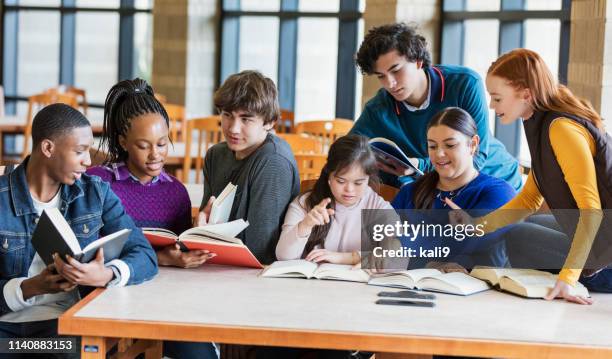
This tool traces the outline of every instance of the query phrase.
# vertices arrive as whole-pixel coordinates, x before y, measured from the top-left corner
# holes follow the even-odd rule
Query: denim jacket
[[[62,185],[60,189],[60,210],[76,235],[82,248],[98,238],[125,228],[133,230],[118,259],[129,267],[128,278],[122,278],[121,282],[128,285],[141,283],[154,277],[158,271],[156,254],[142,233],[126,213],[119,199],[112,191],[107,183],[101,181],[99,177],[84,174],[72,185]],[[0,315],[11,311],[3,294],[5,286],[10,279],[28,276],[28,271],[36,253],[31,243],[31,238],[38,220],[26,179],[26,170],[29,157],[24,162],[8,174],[0,176]]]

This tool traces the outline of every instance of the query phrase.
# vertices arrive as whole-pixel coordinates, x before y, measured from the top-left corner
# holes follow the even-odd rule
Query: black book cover
[[[64,238],[64,236],[48,214],[48,210],[44,210],[40,217],[37,225],[32,236],[32,244],[40,256],[44,263],[48,265],[54,262],[53,261],[52,255],[57,252],[63,259],[67,254],[73,257],[77,254],[70,247]]]
[[[32,237],[32,244],[44,262],[48,265],[54,262],[52,256],[56,252],[64,261],[67,254],[81,262],[86,263],[95,258],[97,251],[100,247],[104,249],[104,260],[106,262],[119,257],[124,246],[129,237],[131,229],[124,229],[96,240],[88,244],[85,248],[81,248],[80,244],[74,233],[59,210],[55,209],[45,209],[41,215]]]

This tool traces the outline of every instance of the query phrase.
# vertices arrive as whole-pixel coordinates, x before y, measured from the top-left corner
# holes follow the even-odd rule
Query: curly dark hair
[[[417,26],[403,23],[394,23],[371,28],[365,37],[356,55],[356,63],[358,67],[363,74],[370,75],[374,72],[374,67],[377,60],[380,56],[394,50],[398,50],[399,54],[405,56],[410,62],[422,61],[424,69],[431,65],[431,55],[427,47],[427,42],[424,36],[417,33]]]

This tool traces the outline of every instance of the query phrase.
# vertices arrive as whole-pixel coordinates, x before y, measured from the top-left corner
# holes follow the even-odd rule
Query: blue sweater
[[[448,192],[441,191],[431,205],[434,212],[404,213],[411,217],[415,214],[419,217],[427,217],[426,223],[433,223],[448,222],[448,208],[443,201],[445,197],[451,197],[454,202],[473,216],[482,216],[504,205],[516,195],[516,191],[506,182],[494,177],[481,173],[477,177],[453,195]],[[408,242],[403,239],[402,243],[407,247],[416,247],[431,248],[437,246],[448,246],[451,250],[451,256],[448,260],[460,263],[465,267],[472,267],[476,264],[499,266],[505,266],[507,259],[505,252],[505,244],[499,241],[503,230],[481,237],[469,238],[462,241],[451,241],[438,238]],[[414,209],[414,194],[415,182],[403,186],[393,201],[392,206],[396,209]],[[430,260],[426,258],[417,258],[411,262],[410,268],[420,267]],[[437,261],[443,261],[439,257]]]
[[[480,217],[504,205],[516,195],[516,191],[506,182],[481,172],[478,176],[457,193],[454,197],[448,192],[441,191],[440,196],[435,199],[432,205],[432,209],[449,209],[442,200],[446,197],[453,197],[452,200],[460,207],[471,213],[475,210]],[[415,182],[403,186],[392,202],[392,206],[396,209],[414,209],[414,194]]]
[[[419,158],[419,169],[425,172],[433,171],[433,166],[428,157],[426,134],[427,126],[431,118],[440,111],[448,107],[459,107],[470,113],[476,123],[480,140],[479,150],[474,159],[475,168],[482,172],[507,181],[511,186],[518,190],[522,184],[518,168],[518,161],[507,152],[504,145],[489,133],[489,116],[483,83],[478,74],[469,68],[457,66],[437,66],[425,69],[430,77],[430,105],[425,109],[410,112],[402,103],[396,101],[383,87],[378,91],[377,95],[368,101],[362,113],[350,132],[373,138],[382,137],[392,140],[410,157]],[[382,175],[383,181],[397,186],[397,179]]]

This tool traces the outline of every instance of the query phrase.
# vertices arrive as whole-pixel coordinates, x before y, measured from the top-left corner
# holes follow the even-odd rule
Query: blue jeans
[[[0,322],[0,338],[49,338],[66,337],[57,334],[57,322],[56,318],[51,320],[18,323]],[[21,358],[25,359],[34,358],[68,358],[73,359],[80,358],[80,338],[77,336],[77,342],[73,353],[57,353],[35,354],[28,353],[20,354],[16,354],[0,353],[0,359],[10,359]]]
[[[192,359],[190,358],[199,359],[217,359],[218,356],[214,346],[208,342],[190,342],[168,341],[163,341],[163,355],[167,357],[178,359]]]
[[[552,215],[537,215],[529,217],[525,222],[515,225],[503,234],[506,244],[508,256],[512,267],[542,269],[558,272],[562,268],[571,244],[571,240],[562,230]],[[612,268],[608,267],[590,277],[581,276],[580,281],[589,291],[596,292],[612,293]]]

